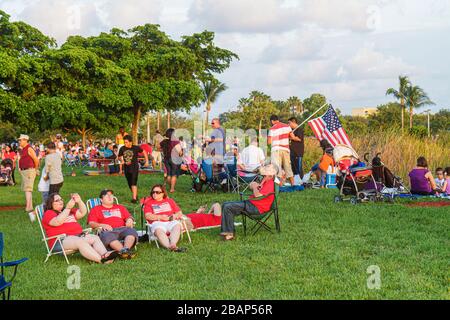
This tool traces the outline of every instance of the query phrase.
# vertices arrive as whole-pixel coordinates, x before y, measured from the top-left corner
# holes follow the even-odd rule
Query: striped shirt
[[[290,151],[289,146],[289,135],[292,131],[292,130],[289,125],[280,122],[276,124],[269,130],[269,135],[272,139],[272,149],[271,147],[272,152],[277,151],[285,151],[289,152]]]

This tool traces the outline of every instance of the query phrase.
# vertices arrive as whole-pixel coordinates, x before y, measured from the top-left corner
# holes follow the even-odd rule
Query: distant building
[[[367,117],[370,115],[374,114],[377,112],[377,108],[354,108],[356,109],[352,109],[352,116]]]

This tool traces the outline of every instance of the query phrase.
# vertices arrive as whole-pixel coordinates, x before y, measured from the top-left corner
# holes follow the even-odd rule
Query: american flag
[[[308,123],[317,138],[321,141],[324,139],[328,140],[328,141],[333,147],[339,144],[347,145],[351,147],[351,144],[347,134],[343,128],[333,107],[332,108],[331,104],[326,113],[322,116],[309,121]]]

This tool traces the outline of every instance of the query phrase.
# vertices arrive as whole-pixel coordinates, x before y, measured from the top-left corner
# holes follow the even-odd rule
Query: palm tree
[[[436,104],[432,101],[430,99],[426,93],[421,87],[417,86],[408,86],[407,90],[406,101],[407,106],[409,106],[410,120],[410,129],[412,128],[413,124],[413,117],[414,109],[417,108],[417,109],[423,107],[427,105],[432,105]]]
[[[287,101],[288,107],[289,105],[290,110],[293,110],[292,114],[298,113],[303,114],[303,104],[301,100],[297,97],[293,96],[294,97],[290,97]]]
[[[220,94],[228,88],[225,84],[220,82],[220,81],[213,79],[215,80],[209,80],[202,83],[203,89],[203,98],[202,102],[206,103],[205,104],[206,113],[206,117],[205,121],[207,126],[209,119],[209,113],[211,110],[212,103],[214,103],[218,98]]]
[[[390,88],[386,91],[386,95],[391,95],[395,97],[396,99],[400,100],[401,112],[401,122],[402,132],[404,129],[404,123],[405,105],[408,87],[410,87],[411,83],[408,77],[406,76],[399,76],[399,90],[393,89],[395,88]]]

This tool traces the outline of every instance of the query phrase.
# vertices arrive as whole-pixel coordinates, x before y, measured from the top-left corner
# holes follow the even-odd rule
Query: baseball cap
[[[30,140],[28,135],[23,134],[22,133],[18,139],[19,140],[25,140],[29,141]]]

